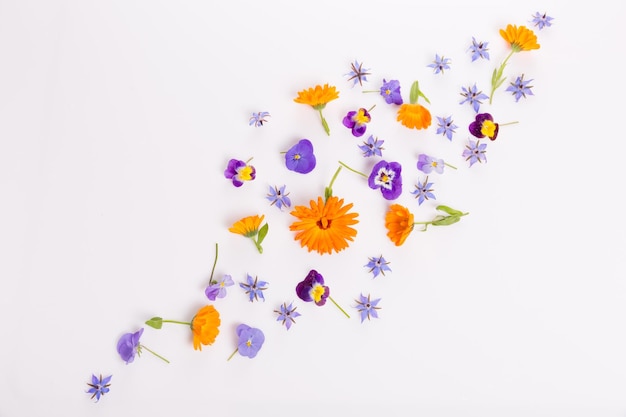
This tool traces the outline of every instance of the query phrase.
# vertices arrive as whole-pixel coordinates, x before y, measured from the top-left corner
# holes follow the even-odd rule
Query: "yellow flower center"
[[[382,173],[380,179],[381,182],[385,182],[385,183],[389,181],[389,177],[386,173]]]
[[[365,110],[363,109],[359,109],[353,119],[357,124],[364,124],[369,122],[369,117],[365,115]]]
[[[386,95],[390,95],[391,94],[391,90],[387,89],[386,88],[385,93]]]
[[[293,158],[296,160],[297,160],[301,159],[301,155],[299,154],[295,154]]]
[[[438,165],[437,161],[432,161],[431,165],[434,167],[437,167]]]
[[[247,342],[246,340],[246,346],[249,347],[250,347],[252,343],[251,342],[249,339]]]
[[[481,133],[486,136],[489,137],[493,137],[494,133],[495,133],[496,125],[493,121],[488,120],[484,120],[482,124],[481,129]]]
[[[252,179],[252,175],[251,177],[252,171],[252,167],[250,166],[244,166],[238,173],[238,175],[241,180],[248,181]]]
[[[322,297],[322,296],[325,292],[325,288],[322,285],[316,284],[314,288],[312,289],[311,294],[312,297],[316,303],[320,301]]]

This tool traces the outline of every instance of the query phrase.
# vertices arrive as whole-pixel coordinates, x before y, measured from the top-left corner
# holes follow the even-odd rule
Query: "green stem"
[[[218,243],[216,243],[215,246],[215,257],[210,277],[209,284],[214,284],[216,281],[213,280],[214,273],[218,257]]]
[[[489,97],[489,104],[492,104],[493,97],[496,89],[501,85],[502,75],[505,68],[510,58],[515,52],[515,50],[511,50],[511,52],[507,56],[495,74],[492,80],[492,86],[491,93]]]
[[[362,93],[371,93],[375,92],[380,93],[380,90],[363,90]]]
[[[169,364],[171,362],[162,356],[153,351],[144,345],[142,344],[140,344],[140,347],[146,350],[154,355]]]
[[[261,245],[258,243],[257,239],[253,238],[252,239],[257,249],[261,254],[263,253],[263,249]]]
[[[246,165],[254,158],[252,157],[251,157],[245,162],[246,164]]]
[[[238,348],[228,357],[227,361],[231,361],[229,360],[238,352]]]
[[[368,112],[371,112],[376,106],[376,104],[374,104],[369,110],[368,108]]]
[[[351,318],[350,317],[346,311],[341,307],[337,304],[333,298],[329,296],[328,298],[335,304],[335,306],[345,314],[347,318]]]
[[[454,166],[445,162],[444,161],[444,165],[456,170],[457,168]]]
[[[351,168],[341,161],[338,161],[340,165],[344,166],[346,168],[351,171],[360,175],[366,178],[368,178],[369,177],[365,174],[356,170]]]
[[[328,136],[330,136],[330,130],[327,122],[322,113],[322,109],[318,109],[319,112],[322,124]]]
[[[171,320],[162,320],[162,323],[170,323],[186,325],[190,326],[193,324],[190,322],[186,322]]]
[[[342,167],[340,165],[334,174],[332,178],[330,183],[329,184],[328,189],[332,189],[332,187]]]
[[[513,121],[513,122],[504,123],[500,123],[499,126],[503,126],[515,124],[520,122],[516,121]]]

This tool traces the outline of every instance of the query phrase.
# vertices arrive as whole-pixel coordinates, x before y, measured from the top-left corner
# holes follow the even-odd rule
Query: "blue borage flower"
[[[435,59],[431,64],[427,65],[427,67],[433,68],[434,74],[438,74],[439,73],[444,74],[444,70],[449,69],[450,69],[450,59],[443,56],[440,57],[437,53]]]
[[[369,293],[366,298],[363,294],[360,294],[359,300],[355,300],[357,304],[355,307],[360,313],[361,323],[363,323],[366,318],[369,320],[372,318],[378,318],[377,310],[382,308],[377,306],[381,299],[381,298],[376,299],[372,300]]]
[[[378,257],[373,257],[369,258],[369,262],[364,266],[371,269],[368,271],[373,274],[373,278],[375,278],[380,274],[385,275],[384,272],[387,271],[391,272],[391,268],[388,266],[391,262],[386,261],[382,255]]]
[[[262,300],[265,301],[263,291],[267,289],[269,284],[268,282],[258,280],[258,276],[253,279],[248,273],[247,275],[247,282],[239,284],[241,288],[246,290],[245,294],[246,293],[249,297],[250,302]]]
[[[437,199],[433,193],[434,190],[432,189],[433,183],[428,181],[428,175],[423,182],[418,182],[415,186],[415,190],[411,192],[418,200],[418,205],[420,205],[426,200],[433,199]]]
[[[286,186],[282,185],[281,187],[274,186],[274,187],[270,186],[268,196],[267,194],[266,199],[270,201],[270,205],[275,205],[277,208],[282,210],[282,207],[291,207],[291,201],[288,196],[290,194],[285,192]]]
[[[510,82],[510,86],[507,87],[505,91],[511,92],[514,97],[517,103],[521,97],[526,98],[527,95],[534,95],[530,88],[534,87],[528,84],[533,81],[533,79],[529,80],[524,80],[524,74],[517,77],[514,82]]]
[[[97,377],[92,374],[92,382],[86,384],[90,387],[87,393],[92,394],[91,399],[96,398],[97,403],[100,399],[100,398],[110,391],[110,388],[112,375],[103,378],[101,374]]]
[[[489,42],[479,42],[472,36],[472,45],[468,49],[472,54],[472,62],[480,58],[488,60],[490,59],[487,46]]]
[[[441,134],[451,140],[456,128],[459,128],[454,123],[451,116],[447,117],[437,117],[438,121],[438,126],[436,134]]]
[[[371,70],[368,68],[363,70],[363,63],[359,63],[356,59],[351,65],[351,71],[343,75],[350,77],[347,81],[353,81],[353,88],[358,82],[361,87],[363,82],[367,82],[367,75],[372,75],[367,71]]]
[[[260,112],[252,113],[252,115],[249,120],[249,124],[250,126],[254,125],[255,127],[259,127],[264,125],[262,124],[267,123],[266,117],[270,117],[270,113],[263,111],[265,112]]]
[[[402,181],[401,172],[402,168],[399,162],[389,162],[382,160],[377,163],[373,168],[368,178],[368,184],[371,189],[380,189],[383,196],[386,200],[395,200],[402,194]]]
[[[363,145],[357,145],[363,152],[363,157],[382,156],[382,150],[385,149],[381,146],[384,142],[383,140],[379,140],[372,135],[370,135],[367,140],[363,142]]]
[[[541,14],[540,12],[536,12],[532,17],[533,17],[532,24],[533,22],[535,26],[537,26],[539,30],[541,30],[545,27],[549,27],[553,24],[550,22],[554,19],[545,13]]]
[[[476,84],[472,86],[468,87],[462,87],[462,92],[460,93],[464,98],[459,104],[467,103],[472,106],[475,112],[478,113],[480,109],[480,105],[482,104],[482,100],[488,99],[488,96],[477,89]]]
[[[463,157],[468,161],[470,167],[477,162],[481,163],[483,162],[487,163],[486,153],[487,143],[480,143],[480,139],[476,141],[469,139],[468,144],[462,154]]]
[[[297,307],[294,307],[292,302],[288,304],[288,306],[286,302],[280,306],[279,310],[274,310],[274,313],[278,313],[277,321],[282,321],[282,325],[284,325],[288,331],[293,323],[295,325],[295,318],[302,315],[296,311]]]
[[[299,173],[306,174],[312,171],[316,165],[316,159],[313,146],[310,140],[306,139],[301,139],[285,153],[285,161],[287,169]]]

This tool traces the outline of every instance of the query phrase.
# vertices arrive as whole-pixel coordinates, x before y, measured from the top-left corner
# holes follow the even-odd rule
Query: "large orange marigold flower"
[[[519,26],[508,24],[505,30],[501,28],[499,32],[503,39],[509,43],[514,52],[527,51],[541,48],[537,42],[537,38],[533,31],[524,26]]]
[[[298,96],[294,100],[296,103],[307,104],[318,110],[323,109],[327,103],[339,97],[339,92],[337,91],[335,86],[329,86],[328,84],[324,84],[324,86],[317,85],[313,88],[309,88],[298,92]]]
[[[387,235],[396,246],[402,245],[414,228],[414,215],[405,207],[398,204],[392,204],[390,207],[385,217],[385,226],[388,231]]]
[[[430,111],[420,104],[415,104],[403,103],[397,113],[397,121],[401,121],[401,124],[409,128],[422,129],[428,128],[431,124],[431,119],[432,119]]]
[[[344,200],[331,195],[325,203],[321,197],[317,197],[317,202],[311,199],[310,207],[302,206],[297,206],[290,214],[299,219],[290,225],[290,230],[298,232],[293,239],[300,241],[301,247],[307,246],[309,252],[314,250],[321,254],[338,252],[349,246],[348,241],[352,241],[357,234],[356,230],[350,226],[358,223],[358,213],[347,213],[353,206],[352,202],[343,206]]]
[[[193,346],[195,350],[202,350],[202,345],[212,345],[219,333],[219,327],[221,323],[219,312],[211,305],[206,305],[200,309],[191,321],[191,327],[193,334]]]

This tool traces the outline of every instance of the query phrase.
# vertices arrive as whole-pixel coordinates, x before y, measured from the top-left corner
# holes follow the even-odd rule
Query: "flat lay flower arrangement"
[[[359,238],[360,208],[376,199],[386,204],[386,213],[379,220],[384,227],[386,239],[395,247],[410,245],[414,234],[471,220],[471,214],[452,202],[438,201],[437,190],[445,187],[446,172],[473,169],[486,164],[488,149],[506,138],[506,131],[525,121],[498,119],[497,104],[501,99],[516,102],[535,98],[532,74],[510,72],[508,64],[518,54],[541,49],[537,34],[552,25],[554,18],[537,11],[522,25],[508,24],[490,39],[480,39],[470,36],[463,40],[467,45],[466,56],[450,56],[439,52],[423,66],[432,69],[432,77],[444,77],[462,62],[467,66],[477,61],[500,60],[483,79],[460,86],[454,100],[457,106],[471,109],[472,118],[453,117],[457,109],[452,106],[446,114],[432,114],[432,103],[443,98],[431,95],[431,78],[403,80],[381,75],[360,60],[349,60],[343,75],[345,86],[323,81],[286,94],[284,98],[299,109],[299,117],[319,119],[319,131],[307,132],[286,149],[276,149],[289,174],[267,187],[267,194],[258,200],[258,207],[249,207],[250,213],[229,225],[228,230],[235,239],[247,239],[259,257],[269,256],[262,245],[273,229],[264,215],[269,208],[288,218],[293,241],[286,242],[318,257],[328,257],[346,250]],[[146,332],[156,331],[165,332],[172,326],[184,326],[189,329],[189,344],[196,351],[207,351],[215,343],[229,343],[233,353],[223,359],[230,362],[237,357],[262,358],[266,335],[258,323],[263,319],[263,326],[280,326],[290,332],[312,312],[303,305],[336,309],[339,318],[358,321],[364,325],[384,318],[385,299],[356,287],[353,294],[341,294],[341,300],[351,300],[350,304],[342,304],[333,290],[333,279],[314,264],[307,266],[307,272],[287,283],[249,273],[242,277],[215,273],[223,245],[216,241],[210,275],[204,292],[205,302],[189,317],[161,317],[157,311],[142,323],[121,324],[116,347],[119,358],[129,366],[146,351],[169,366],[176,362],[154,346],[145,346],[141,339]],[[409,144],[377,136],[373,122],[378,119],[377,110],[385,106],[392,109],[395,116],[384,123],[396,123],[414,133],[416,142],[426,137],[436,137],[450,144],[456,157],[453,162],[431,152],[417,151],[412,166],[385,157],[392,148],[414,151]],[[247,184],[261,177],[254,155],[245,155],[239,158],[226,158],[223,162],[223,180],[245,193]],[[221,327],[220,301],[228,297],[239,297],[242,303],[254,303],[258,310],[256,317],[240,317],[233,335]],[[393,274],[393,253],[364,253],[360,268],[376,280]],[[322,154],[317,151],[317,142],[335,140],[334,135],[356,140],[353,155]],[[113,377],[99,372],[90,376],[85,392],[96,402],[111,392]],[[336,184],[344,174],[362,178],[364,201],[350,201],[340,193]],[[327,185],[318,191],[290,188],[290,175],[321,175]],[[282,115],[259,109],[241,121],[252,129],[263,129]],[[361,90],[364,104],[345,112],[340,105],[342,89]],[[293,297],[275,305],[264,305],[266,294],[278,285],[291,287]],[[321,173],[316,168],[321,160],[336,162],[335,171]],[[351,163],[358,159],[366,161],[370,168],[365,172]],[[426,202],[437,202],[432,212],[423,211]],[[401,196],[410,196],[411,206],[400,201]]]

